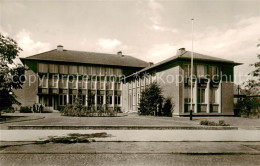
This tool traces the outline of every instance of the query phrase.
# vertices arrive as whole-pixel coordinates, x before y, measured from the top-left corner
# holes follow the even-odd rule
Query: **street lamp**
[[[189,103],[191,103],[190,107],[191,105],[190,114],[190,120],[192,120],[193,105],[193,24],[194,20],[192,17],[191,21],[192,25],[192,42],[191,57],[191,75],[190,73],[191,77],[190,75],[191,85],[191,102]]]

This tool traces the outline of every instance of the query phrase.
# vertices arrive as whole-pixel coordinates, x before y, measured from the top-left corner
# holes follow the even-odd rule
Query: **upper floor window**
[[[207,73],[207,66],[203,65],[197,65],[197,77],[206,77]]]
[[[198,89],[197,93],[198,91],[197,95],[197,99],[198,103],[205,103],[205,89],[203,88],[198,88]]]
[[[74,66],[70,65],[69,68],[69,74],[77,74],[77,66]]]
[[[54,64],[49,64],[49,73],[58,73],[58,65]]]
[[[43,77],[39,77],[39,87],[43,88],[47,88],[48,86],[48,80],[46,76],[44,75]]]
[[[219,96],[218,89],[216,88],[212,88],[211,91],[211,103],[214,104],[218,104],[219,102]]]
[[[40,63],[38,65],[38,72],[43,73],[47,73],[48,71],[48,64]]]
[[[66,65],[59,65],[59,73],[64,74],[68,74],[68,66]]]
[[[219,79],[219,67],[215,66],[211,66],[211,78],[216,80]]]
[[[112,76],[113,74],[113,68],[106,68],[106,75]]]
[[[83,66],[79,66],[78,69],[79,70],[78,73],[82,75],[87,75],[88,74],[87,71],[87,67]]]

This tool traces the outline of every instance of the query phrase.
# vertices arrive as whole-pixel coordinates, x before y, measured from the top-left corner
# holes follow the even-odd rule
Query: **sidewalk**
[[[223,142],[228,141],[226,142],[247,141],[260,141],[260,134],[259,130],[0,130],[0,141],[39,141],[44,140],[48,138],[48,136],[65,136],[71,133],[89,134],[94,133],[106,132],[106,133],[111,135],[111,137],[101,138],[95,138],[96,141],[108,141],[112,142],[119,141],[155,141],[160,142],[169,141],[173,142],[186,141],[196,141],[205,142],[209,141],[214,142],[214,141]]]
[[[66,144],[55,144],[51,143],[45,144],[37,144],[22,142],[24,143],[9,143],[1,142],[1,149],[0,154],[11,154],[187,154],[200,155],[207,154],[211,155],[222,154],[228,154],[230,155],[241,154],[260,155],[260,143],[258,142],[200,142],[94,142],[88,143]]]

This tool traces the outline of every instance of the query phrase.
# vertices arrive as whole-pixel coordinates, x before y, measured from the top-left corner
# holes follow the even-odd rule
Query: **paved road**
[[[53,165],[57,166],[78,165],[109,165],[113,166],[118,165],[122,165],[126,166],[131,165],[155,166],[164,165],[185,165],[189,166],[193,165],[232,166],[244,165],[247,166],[260,166],[260,155],[183,155],[161,154],[94,154],[96,155],[90,154],[0,154],[0,163],[4,166],[38,166]]]

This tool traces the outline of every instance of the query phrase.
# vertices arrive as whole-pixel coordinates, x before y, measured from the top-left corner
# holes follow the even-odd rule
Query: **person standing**
[[[40,113],[44,112],[43,111],[43,105],[41,103],[39,109]]]

